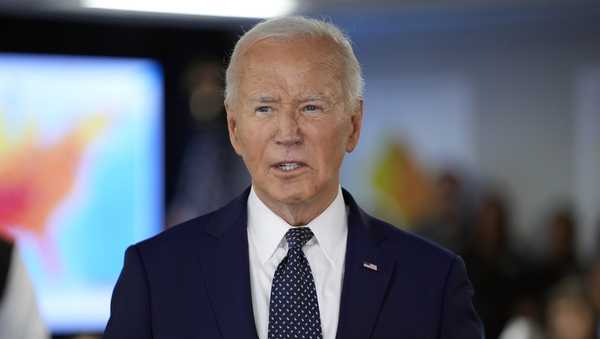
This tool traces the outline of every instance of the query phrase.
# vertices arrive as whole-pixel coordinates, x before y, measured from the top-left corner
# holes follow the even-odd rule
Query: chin
[[[294,191],[286,190],[288,191],[281,192],[276,196],[278,201],[288,204],[296,204],[304,202],[308,200],[309,196],[309,195],[302,191]]]
[[[305,185],[293,184],[286,185],[278,185],[270,192],[272,192],[271,196],[279,202],[287,204],[296,204],[305,202],[312,198],[312,194],[306,189]]]

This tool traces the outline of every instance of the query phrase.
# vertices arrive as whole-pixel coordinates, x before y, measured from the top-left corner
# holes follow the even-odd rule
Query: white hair
[[[341,64],[342,74],[342,86],[344,93],[344,99],[348,107],[354,107],[358,100],[362,98],[364,85],[361,68],[352,48],[350,39],[337,27],[331,23],[320,20],[297,16],[291,16],[265,20],[259,23],[241,36],[234,47],[226,73],[225,104],[232,104],[238,93],[239,78],[238,74],[239,60],[244,50],[257,41],[272,38],[285,40],[298,37],[325,38],[330,40],[333,44],[338,60]]]

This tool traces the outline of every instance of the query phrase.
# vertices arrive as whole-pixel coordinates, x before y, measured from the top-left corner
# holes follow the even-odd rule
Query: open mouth
[[[299,169],[307,165],[301,162],[281,162],[276,164],[272,167],[274,167],[284,172],[291,172],[295,170]]]

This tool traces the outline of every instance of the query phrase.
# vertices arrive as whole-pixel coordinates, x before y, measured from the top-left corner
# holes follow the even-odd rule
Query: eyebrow
[[[268,96],[261,96],[259,97],[251,98],[251,102],[252,101],[263,103],[271,103],[278,102],[281,100],[279,99],[274,97]]]
[[[257,96],[259,97],[254,97],[250,99],[250,100],[254,102],[265,103],[277,103],[281,101],[279,98],[270,96]],[[311,95],[298,100],[297,102],[299,103],[303,103],[313,101],[323,101],[328,102],[330,101],[328,97],[320,95]]]
[[[313,96],[309,96],[298,101],[302,103],[312,101],[327,101],[327,98],[323,96],[319,95],[315,95]]]

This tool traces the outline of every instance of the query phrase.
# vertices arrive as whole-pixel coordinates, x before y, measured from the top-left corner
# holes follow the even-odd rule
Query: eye
[[[318,106],[313,104],[310,104],[303,107],[303,111],[311,113],[318,112],[322,110],[321,107]]]
[[[263,114],[272,112],[272,107],[268,106],[258,106],[255,110],[256,113],[261,113]]]

